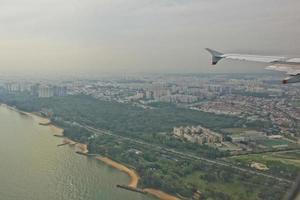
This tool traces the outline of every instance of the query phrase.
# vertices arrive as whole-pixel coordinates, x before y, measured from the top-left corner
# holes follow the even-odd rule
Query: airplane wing
[[[228,59],[246,61],[250,61],[266,63],[272,64],[270,66],[266,67],[266,69],[278,71],[282,71],[286,72],[290,76],[283,80],[283,84],[290,83],[300,82],[300,58],[289,58],[278,56],[264,56],[260,55],[238,54],[226,54],[207,48],[205,49],[212,54],[212,65],[216,65],[221,59]]]
[[[298,67],[295,65],[290,65],[278,64],[276,65],[271,65],[266,67],[265,69],[271,70],[278,71],[286,72],[286,74],[291,75],[295,75],[300,74],[300,64]]]
[[[245,54],[246,55],[240,54],[226,54],[222,55],[223,58],[239,60],[245,61],[249,61],[262,62],[267,63],[280,62],[280,61],[285,59],[285,57],[266,56],[253,55],[249,55]]]

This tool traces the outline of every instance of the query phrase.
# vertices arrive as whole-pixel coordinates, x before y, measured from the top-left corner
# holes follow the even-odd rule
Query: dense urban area
[[[300,169],[300,85],[281,85],[279,77],[273,74],[190,74],[182,75],[170,74],[168,75],[137,75],[118,77],[106,77],[91,79],[35,80],[6,77],[1,77],[0,88],[0,102],[28,112],[35,112],[50,118],[53,123],[63,128],[65,136],[79,142],[88,144],[90,154],[99,154],[110,158],[136,170],[141,177],[139,188],[149,187],[159,189],[184,199],[271,199],[282,199],[295,180]]]

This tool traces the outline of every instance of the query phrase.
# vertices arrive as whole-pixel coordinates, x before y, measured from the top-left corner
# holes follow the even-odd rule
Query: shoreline
[[[129,176],[131,180],[130,181],[127,185],[134,188],[137,188],[138,182],[140,178],[135,170],[130,169],[124,165],[121,164],[117,162],[110,159],[111,158],[101,156],[97,156],[96,159],[101,161],[106,164],[125,173]]]
[[[126,185],[133,188],[137,188],[140,177],[136,171],[132,169],[130,169],[126,166],[111,159],[107,157],[99,156],[98,156],[94,159],[101,161],[107,165],[112,167],[122,172],[127,174],[130,178],[130,182]],[[1,103],[0,106],[4,106],[22,115],[25,115],[30,117],[36,122],[41,125],[49,127],[53,133],[53,135],[56,135],[63,136],[64,129],[54,125],[49,118],[43,117],[39,115],[36,113],[31,113],[23,111],[20,110],[14,107]],[[160,190],[149,188],[143,188],[142,190],[153,196],[154,196],[161,200],[180,200],[180,198],[171,195],[164,192]],[[63,144],[67,144],[70,146],[75,145],[75,146],[79,151],[85,155],[87,155],[89,151],[88,150],[88,144],[78,143],[69,138],[65,137],[64,138]]]
[[[96,159],[99,160],[112,167],[127,174],[131,179],[130,183],[127,185],[130,187],[137,188],[138,184],[138,182],[140,178],[136,171],[132,169],[130,169],[124,165],[121,164],[107,157],[99,156],[97,156]],[[180,200],[179,198],[166,193],[160,190],[155,189],[151,188],[143,188],[142,190],[153,196],[154,196],[161,200]]]
[[[0,107],[1,106],[4,106],[11,110],[12,110],[22,115],[25,115],[30,117],[36,122],[41,125],[43,124],[45,126],[50,127],[50,128],[53,133],[54,131],[56,135],[60,135],[63,136],[63,131],[65,130],[52,124],[50,119],[45,117],[43,117],[35,113],[33,113],[22,111],[14,107],[10,106],[6,104],[1,103]]]

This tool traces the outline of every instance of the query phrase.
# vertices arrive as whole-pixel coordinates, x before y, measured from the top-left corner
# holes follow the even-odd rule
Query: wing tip
[[[287,84],[288,82],[288,80],[284,80],[283,79],[282,84]]]
[[[210,53],[212,57],[212,61],[211,63],[212,65],[216,65],[222,58],[223,53],[217,51],[209,48],[205,48],[205,50],[206,50]]]

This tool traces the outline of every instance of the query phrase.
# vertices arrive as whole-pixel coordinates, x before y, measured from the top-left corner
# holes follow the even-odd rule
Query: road
[[[189,159],[203,161],[210,164],[215,165],[226,167],[230,167],[236,170],[238,170],[242,172],[253,174],[266,177],[267,178],[275,179],[275,180],[292,184],[293,182],[287,179],[279,177],[265,173],[260,172],[246,168],[232,165],[234,164],[227,163],[223,161],[218,160],[214,160],[197,156],[190,153],[186,153],[177,151],[173,149],[165,147],[163,147],[159,145],[146,142],[140,140],[118,135],[106,130],[97,129],[93,127],[84,125],[79,125],[80,127],[92,132],[96,134],[103,134],[118,138],[125,140],[141,145],[147,146],[151,148],[154,148],[159,151],[164,151],[174,155],[176,155],[180,157],[185,159]]]

